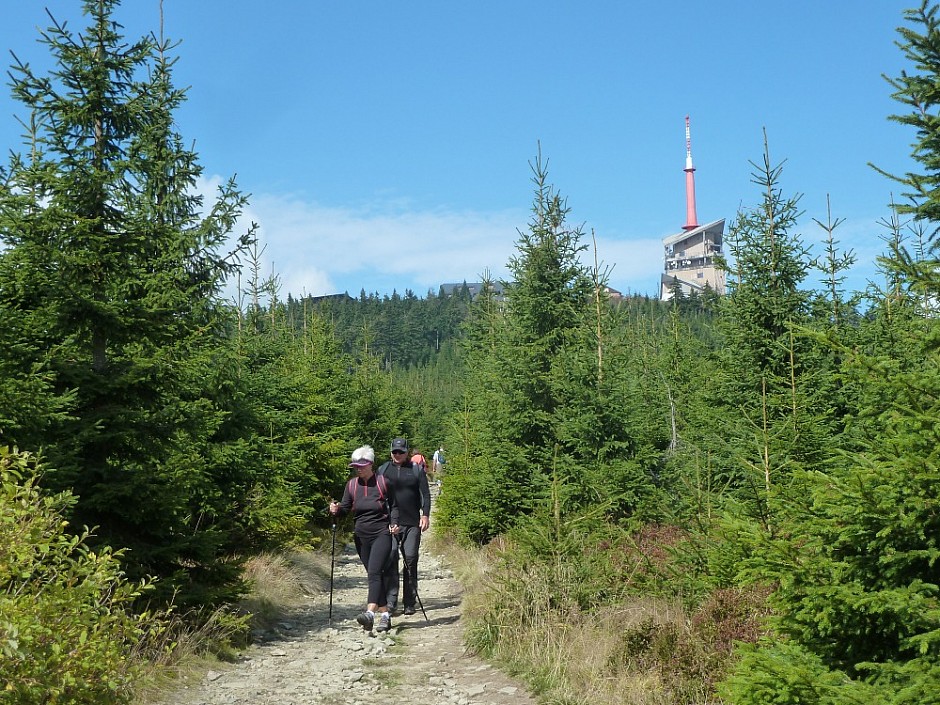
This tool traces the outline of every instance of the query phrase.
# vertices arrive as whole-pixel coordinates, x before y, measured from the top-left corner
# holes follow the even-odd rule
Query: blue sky
[[[774,163],[786,160],[780,185],[785,195],[802,194],[801,235],[818,255],[828,194],[834,217],[845,218],[835,237],[859,257],[848,286],[859,290],[873,277],[891,197],[899,187],[867,166],[869,161],[896,173],[910,168],[911,130],[887,120],[900,109],[881,73],[896,75],[907,66],[895,42],[903,11],[918,0],[727,0],[658,2],[513,0],[466,3],[417,0],[401,3],[373,0],[163,0],[164,34],[179,41],[176,84],[190,87],[186,105],[178,112],[178,129],[200,154],[206,190],[234,175],[252,201],[245,218],[259,222],[267,267],[281,278],[283,295],[411,291],[421,296],[445,281],[478,280],[483,272],[502,278],[532,203],[531,163],[540,146],[551,180],[571,208],[569,221],[596,235],[599,259],[610,268],[610,285],[623,292],[656,294],[664,257],[661,240],[685,224],[685,115],[691,115],[699,223],[727,218],[760,202],[749,161],[761,161],[765,127]],[[79,0],[21,0],[4,9],[0,46],[39,66],[47,55],[36,30],[49,24],[44,7],[77,31],[84,27]],[[115,15],[129,37],[159,30],[159,0],[126,0]],[[6,91],[0,92],[0,148],[20,150],[18,116],[25,113]]]

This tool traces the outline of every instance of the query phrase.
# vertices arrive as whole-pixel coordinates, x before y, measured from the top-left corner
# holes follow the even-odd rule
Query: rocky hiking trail
[[[390,633],[366,633],[354,618],[362,611],[366,593],[366,574],[351,543],[341,546],[337,540],[334,570],[332,626],[329,621],[329,591],[319,592],[277,624],[276,631],[265,633],[233,663],[220,666],[164,697],[159,705],[338,705],[342,704],[385,705],[412,703],[423,705],[536,705],[522,685],[479,658],[466,653],[462,645],[461,586],[424,539],[421,546],[419,594],[427,615],[427,622],[419,607],[415,615],[394,617]],[[322,576],[311,576],[309,584],[318,584]]]

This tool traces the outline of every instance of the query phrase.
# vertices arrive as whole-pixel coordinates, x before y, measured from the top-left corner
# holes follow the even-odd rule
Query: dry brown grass
[[[234,653],[232,645],[247,642],[249,629],[266,629],[304,603],[310,595],[321,594],[329,589],[330,556],[328,552],[298,550],[285,555],[266,553],[250,558],[245,564],[244,577],[250,588],[249,592],[233,609],[222,609],[201,618],[169,617],[155,627],[132,657],[145,665],[145,673],[135,689],[135,704],[142,705],[164,701],[180,684],[220,665],[221,661]]]
[[[558,690],[569,695],[566,700],[609,704],[616,703],[630,703],[636,705],[672,705],[677,702],[674,694],[675,679],[667,677],[653,658],[631,658],[625,651],[625,636],[636,633],[680,634],[686,630],[688,621],[682,606],[676,600],[640,599],[628,603],[620,609],[587,618],[567,635],[563,653],[568,666],[564,675],[557,683]],[[679,703],[703,703],[707,700],[682,698]]]
[[[244,642],[248,629],[248,618],[227,609],[219,609],[207,615],[186,615],[164,614],[152,621],[150,630],[131,655],[129,660],[142,665],[139,681],[135,684],[134,701],[140,705],[161,701],[167,694],[177,688],[179,683],[207,670],[224,658],[233,653],[232,644]]]
[[[307,551],[295,551],[285,555],[264,553],[249,559],[245,565],[244,576],[250,587],[250,592],[239,604],[239,610],[250,615],[253,628],[265,628],[305,602],[309,596],[323,593],[329,589],[330,554]]]
[[[489,555],[489,548],[468,547],[460,543],[451,536],[433,531],[423,537],[421,541],[426,541],[430,549],[442,558],[444,562],[453,572],[465,589],[471,589],[481,583],[485,578],[487,571],[491,569],[493,561]],[[497,538],[493,544],[500,542]]]
[[[562,703],[590,703],[594,705],[674,705],[674,679],[667,678],[652,658],[632,657],[626,652],[624,637],[636,630],[642,633],[678,634],[685,630],[688,623],[680,604],[667,601],[643,600],[597,615],[581,615],[577,620],[565,622],[559,614],[546,611],[534,617],[530,614],[524,624],[506,624],[499,632],[499,639],[492,656],[495,660],[524,675],[532,687],[547,700]],[[703,703],[708,701],[682,699],[682,703]]]
[[[483,548],[467,548],[444,537],[436,537],[438,551],[443,552],[464,587],[463,617],[467,622],[467,645],[514,674],[522,677],[542,700],[565,705],[716,705],[719,701],[712,687],[729,663],[731,643],[735,640],[750,641],[758,637],[761,612],[767,595],[758,589],[730,594],[719,590],[694,613],[689,613],[678,598],[625,596],[621,602],[599,613],[585,613],[563,599],[576,579],[564,566],[498,560],[513,548],[500,538]]]

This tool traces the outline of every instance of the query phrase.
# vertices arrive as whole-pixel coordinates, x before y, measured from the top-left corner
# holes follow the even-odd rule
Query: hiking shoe
[[[374,617],[367,612],[363,612],[356,617],[356,621],[362,626],[365,631],[372,631],[374,624]]]
[[[404,607],[403,612],[404,615],[414,615],[416,612],[415,607],[412,605],[408,605]]]
[[[379,623],[374,630],[377,632],[388,632],[391,627],[391,618],[388,612],[381,614]]]

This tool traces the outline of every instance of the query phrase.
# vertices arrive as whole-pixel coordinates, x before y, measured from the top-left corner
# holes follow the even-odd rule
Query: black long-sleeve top
[[[344,494],[339,507],[339,515],[353,511],[355,516],[355,533],[362,535],[370,535],[388,531],[390,525],[399,524],[399,511],[394,488],[391,483],[386,481],[384,491],[380,491],[377,482],[377,475],[373,474],[365,481],[357,477],[346,483]],[[351,487],[355,495],[351,493]]]
[[[422,470],[416,473],[413,464],[408,460],[400,466],[391,461],[387,461],[379,468],[378,473],[384,476],[394,490],[400,514],[400,525],[405,526],[419,526],[420,515],[429,516],[431,508],[429,485],[426,473]]]

